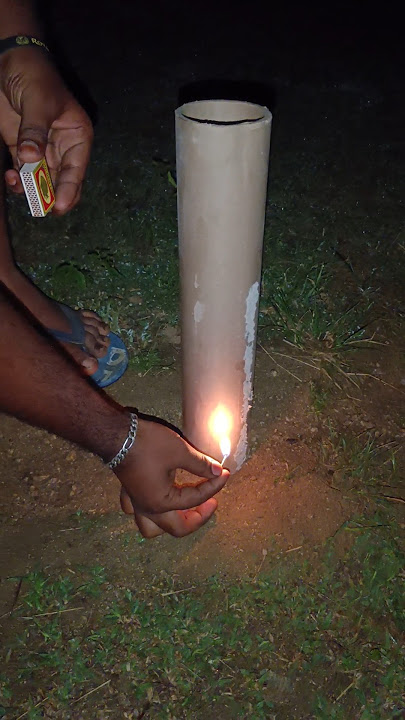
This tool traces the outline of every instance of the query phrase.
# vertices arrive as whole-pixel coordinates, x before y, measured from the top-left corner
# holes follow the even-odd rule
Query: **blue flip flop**
[[[120,379],[126,370],[128,365],[128,353],[122,340],[115,334],[110,332],[107,337],[111,340],[106,354],[103,358],[98,358],[98,367],[96,372],[89,377],[101,388],[107,387]],[[85,345],[85,329],[79,312],[62,303],[57,302],[57,304],[69,322],[71,327],[71,333],[50,329],[46,330],[58,341],[79,345],[84,352],[87,352]]]

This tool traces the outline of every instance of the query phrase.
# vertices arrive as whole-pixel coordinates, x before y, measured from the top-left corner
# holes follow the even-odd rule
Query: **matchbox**
[[[51,210],[55,202],[55,196],[49,171],[45,158],[39,162],[31,163],[25,163],[20,170],[20,175],[31,213],[35,217],[43,217]]]

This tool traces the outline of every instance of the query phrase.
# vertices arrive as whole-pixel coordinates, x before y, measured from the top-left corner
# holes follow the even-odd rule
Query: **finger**
[[[26,94],[22,107],[22,115],[17,142],[17,158],[20,166],[26,163],[36,162],[42,159],[45,155],[48,139],[48,133],[53,119],[47,108],[48,104],[40,91]]]
[[[81,196],[82,186],[82,182],[71,181],[66,179],[64,180],[59,180],[56,186],[56,201],[53,210],[53,214],[60,216],[65,214],[78,204]]]
[[[177,538],[183,537],[194,532],[207,523],[217,509],[218,504],[215,498],[211,498],[195,508],[186,510],[176,510],[150,516],[135,514],[136,522],[141,533],[146,537],[150,538],[162,533],[163,531]]]
[[[221,468],[221,475],[210,480],[206,480],[195,486],[178,486],[172,485],[165,499],[165,507],[169,510],[175,509],[184,510],[198,506],[204,503],[222,489],[226,483],[229,477],[229,471]]]
[[[125,489],[121,487],[120,499],[121,507],[124,513],[129,515],[133,515],[136,524],[143,537],[151,539],[160,535],[164,534],[165,531],[161,528],[152,520],[150,518],[135,511],[131,499]]]
[[[122,511],[126,514],[134,514],[134,509],[130,497],[124,487],[122,485],[120,493],[120,502]]]
[[[10,169],[6,171],[5,176],[5,180],[7,188],[12,192],[16,194],[22,194],[24,191],[23,187],[19,173],[15,170]]]
[[[183,457],[179,458],[179,467],[197,476],[211,479],[216,476],[221,476],[223,468],[219,462],[213,458],[200,452],[184,440],[182,440],[182,453]]]
[[[40,128],[27,127],[24,132],[38,138],[35,141],[30,139],[24,140],[18,139],[17,156],[20,168],[24,163],[31,163],[40,161],[44,157],[47,143],[47,135],[45,138],[45,133],[46,131]]]
[[[135,512],[134,516],[135,522],[138,528],[141,533],[145,538],[150,539],[162,535],[165,531],[161,528],[153,521],[148,517]]]
[[[56,184],[56,202],[54,208],[56,214],[60,215],[64,214],[77,204],[80,199],[83,181],[90,156],[90,152],[92,136],[88,133],[83,140],[74,144],[66,151],[62,157],[61,163]]]
[[[135,510],[130,497],[122,486],[120,497],[122,510],[127,514],[134,514],[135,520],[139,530],[143,536],[149,539],[156,537],[166,532],[176,537],[181,537],[193,533],[209,520],[217,508],[218,504],[215,498],[211,498],[204,503],[194,509],[183,511],[171,511],[167,513],[156,514],[149,516],[140,513]]]
[[[143,515],[136,511],[130,497],[123,486],[121,487],[120,500],[121,507],[124,513],[129,515],[133,515],[137,526],[139,530],[144,537],[149,539],[164,534],[165,531],[156,524],[152,519],[145,515]]]

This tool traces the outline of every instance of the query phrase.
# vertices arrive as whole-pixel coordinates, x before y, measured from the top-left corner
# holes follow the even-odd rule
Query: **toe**
[[[87,310],[81,310],[81,316],[86,327],[89,326],[96,328],[101,335],[107,335],[109,332],[109,328],[108,324],[103,321],[95,312]]]
[[[86,326],[85,335],[84,345],[88,353],[92,356],[96,358],[104,357],[107,351],[110,341],[108,337],[100,335],[97,330]]]
[[[81,366],[85,374],[90,376],[97,372],[98,367],[98,363],[96,359],[96,358],[87,357],[82,361]]]
[[[85,353],[77,346],[68,344],[64,346],[68,352],[86,375],[92,375],[97,372],[98,366],[98,362],[96,358],[89,355]]]

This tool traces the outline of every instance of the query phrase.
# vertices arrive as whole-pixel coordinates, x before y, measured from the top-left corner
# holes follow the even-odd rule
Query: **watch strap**
[[[20,47],[25,47],[34,46],[49,52],[49,49],[46,44],[42,41],[34,37],[27,35],[17,35],[0,40],[0,54],[12,49]]]

